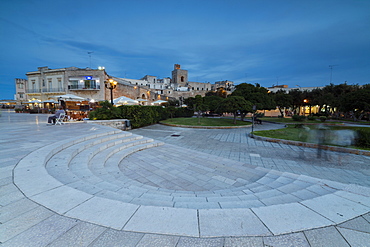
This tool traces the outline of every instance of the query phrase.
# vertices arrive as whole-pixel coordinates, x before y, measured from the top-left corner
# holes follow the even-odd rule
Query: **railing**
[[[96,85],[95,87],[92,86],[88,87],[81,85],[68,85],[68,89],[71,90],[100,90],[100,85]]]
[[[41,93],[41,89],[26,89],[26,93]]]
[[[63,88],[44,88],[43,87],[42,92],[65,92],[65,89]]]
[[[65,92],[65,89],[63,88],[43,88],[41,89],[28,89],[27,88],[26,93],[38,93],[53,92]]]

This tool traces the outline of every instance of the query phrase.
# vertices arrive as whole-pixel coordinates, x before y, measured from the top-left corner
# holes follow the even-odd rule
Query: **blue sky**
[[[286,84],[290,87],[323,86],[330,84],[330,76],[332,71],[332,83],[365,84],[370,82],[370,0],[269,0],[188,0],[184,1],[150,0],[108,0],[104,1],[88,0],[1,0],[0,5],[0,99],[12,99],[15,92],[14,78],[26,78],[25,74],[40,67],[59,68],[74,66],[82,68],[90,67],[90,60],[88,52],[92,52],[91,57],[91,67],[104,66],[108,74],[119,77],[139,79],[148,74],[160,77],[170,77],[175,63],[189,71],[189,81],[212,82],[220,80],[231,80],[237,84],[244,82],[266,86]],[[331,71],[328,65],[336,65]]]

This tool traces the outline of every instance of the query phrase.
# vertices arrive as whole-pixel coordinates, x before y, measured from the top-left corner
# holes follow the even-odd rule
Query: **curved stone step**
[[[197,237],[221,237],[225,235],[225,227],[233,227],[233,232],[227,232],[227,236],[262,236],[282,234],[338,224],[368,212],[370,208],[370,188],[349,186],[334,182],[260,168],[256,168],[213,156],[186,150],[182,152],[166,145],[155,149],[146,149],[138,154],[141,147],[130,146],[120,149],[117,143],[105,145],[116,132],[109,134],[105,133],[59,142],[35,151],[24,157],[14,169],[14,183],[30,199],[62,215],[119,230],[160,234],[183,235]],[[188,179],[194,183],[205,178],[205,184],[194,187],[189,182],[181,189],[174,189],[163,184],[154,185],[140,180],[122,169],[138,156],[145,157],[144,161],[152,161],[151,157],[163,154],[157,168],[168,173],[181,167],[181,172],[189,174],[174,173],[175,179]],[[77,161],[85,155],[90,156],[81,171],[87,168],[100,182],[98,187],[85,178],[84,173],[72,173],[79,170]],[[62,167],[59,171],[71,181],[65,183],[57,175],[55,166],[57,162]],[[92,184],[94,191],[85,192],[83,188]],[[246,176],[241,184],[236,175],[240,169],[240,177]],[[214,189],[206,190],[208,183],[215,183]],[[74,183],[80,183],[79,190],[69,186]],[[100,159],[105,161],[96,165],[93,161]],[[203,176],[196,176],[197,172],[204,172]],[[53,170],[56,178],[48,174]],[[149,175],[142,173],[141,178]],[[235,180],[238,184],[226,179]],[[71,161],[72,167],[67,167]],[[201,188],[197,191],[191,188]]]

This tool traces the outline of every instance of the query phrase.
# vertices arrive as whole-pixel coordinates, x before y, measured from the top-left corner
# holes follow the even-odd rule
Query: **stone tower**
[[[172,72],[172,82],[176,84],[179,87],[187,87],[188,85],[188,71],[186,70],[181,69],[180,65],[179,64],[175,64],[174,66],[174,70]]]

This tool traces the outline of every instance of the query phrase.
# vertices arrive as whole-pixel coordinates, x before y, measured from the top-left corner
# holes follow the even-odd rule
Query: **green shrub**
[[[176,111],[174,115],[176,117],[192,117],[194,115],[194,111],[186,107],[179,107],[181,108],[176,108]]]
[[[98,104],[102,107],[96,109],[96,110],[90,112],[89,115],[89,119],[96,120],[102,120],[117,119],[121,118],[121,115],[119,110],[110,103],[107,101],[103,101]]]
[[[302,122],[306,120],[306,117],[302,115],[293,115],[292,118],[295,122],[296,121]]]
[[[362,129],[357,131],[356,146],[367,148],[370,148],[370,129]]]
[[[321,122],[325,122],[327,119],[327,117],[325,116],[320,116],[319,118]]]
[[[161,120],[167,119],[169,116],[167,109],[160,106],[140,106],[136,105],[128,106],[123,105],[125,106],[119,106],[118,108],[120,111],[122,118],[125,118],[130,120],[133,128],[137,128],[153,124],[158,122]]]
[[[165,108],[161,106],[150,106],[128,105],[124,105],[117,107],[112,106],[108,101],[100,103],[101,108],[97,108],[97,109],[89,113],[89,118],[92,120],[98,120],[121,119],[129,119],[131,123],[132,128],[137,128],[153,124],[165,119],[169,118],[171,113],[176,117],[189,117],[193,116],[193,111],[186,108]]]
[[[307,117],[307,119],[312,121],[316,119],[316,117],[315,117],[311,115]]]

